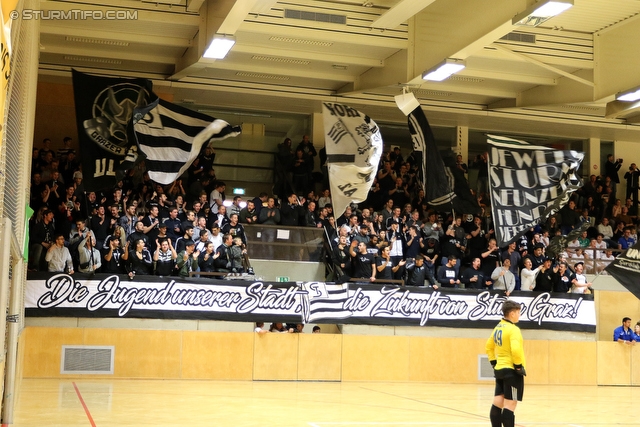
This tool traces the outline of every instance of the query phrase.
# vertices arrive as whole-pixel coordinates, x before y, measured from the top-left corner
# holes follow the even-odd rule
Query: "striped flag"
[[[199,154],[204,144],[239,135],[241,131],[240,126],[233,126],[226,122],[163,100],[157,97],[156,100],[145,107],[135,109],[132,120],[133,133],[136,141],[138,154],[144,157],[149,176],[153,181],[165,185],[174,181],[185,172]]]
[[[308,292],[309,304],[308,312],[304,314],[304,322],[307,323],[315,322],[319,320],[334,320],[345,319],[351,316],[351,311],[343,308],[349,296],[348,283],[340,284],[317,282],[308,282],[301,285]]]

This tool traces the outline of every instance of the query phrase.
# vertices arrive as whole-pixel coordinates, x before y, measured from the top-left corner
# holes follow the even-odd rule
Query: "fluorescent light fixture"
[[[448,78],[452,75],[460,71],[465,68],[465,61],[458,59],[448,58],[433,68],[424,72],[422,76],[423,80],[436,81],[442,81]]]
[[[633,102],[636,101],[640,100],[640,88],[636,88],[623,92],[621,92],[616,95],[616,100],[621,101]]]
[[[536,27],[551,18],[558,15],[573,6],[574,0],[542,0],[533,5],[521,13],[515,16],[512,21],[513,26],[514,25]]]
[[[204,51],[203,57],[207,58],[218,59],[223,59],[228,53],[235,43],[235,39],[231,35],[227,35],[215,34],[213,39],[211,43],[205,52]]]

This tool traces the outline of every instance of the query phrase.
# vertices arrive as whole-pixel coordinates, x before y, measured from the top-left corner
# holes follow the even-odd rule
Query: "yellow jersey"
[[[495,370],[506,369],[514,369],[514,365],[521,365],[526,368],[523,346],[523,340],[520,329],[510,321],[503,318],[495,328],[486,343],[485,349],[490,361],[497,360]]]

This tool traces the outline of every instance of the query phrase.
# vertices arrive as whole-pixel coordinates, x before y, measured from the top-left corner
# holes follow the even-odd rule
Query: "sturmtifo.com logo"
[[[19,19],[26,20],[138,20],[138,10],[84,10],[79,9],[61,10],[45,10],[25,9],[19,12],[15,10],[10,12],[9,17],[13,20]]]
[[[128,148],[127,137],[127,125],[133,115],[133,110],[144,106],[149,95],[146,89],[138,85],[130,83],[118,83],[110,86],[98,94],[93,103],[92,112],[93,118],[84,121],[83,126],[88,136],[103,149],[116,155],[124,157]]]

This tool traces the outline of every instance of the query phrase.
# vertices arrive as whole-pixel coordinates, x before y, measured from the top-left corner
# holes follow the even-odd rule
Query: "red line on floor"
[[[92,427],[96,427],[96,425],[93,419],[87,406],[84,401],[80,392],[75,382],[72,382],[73,386],[82,405],[87,416]]]

